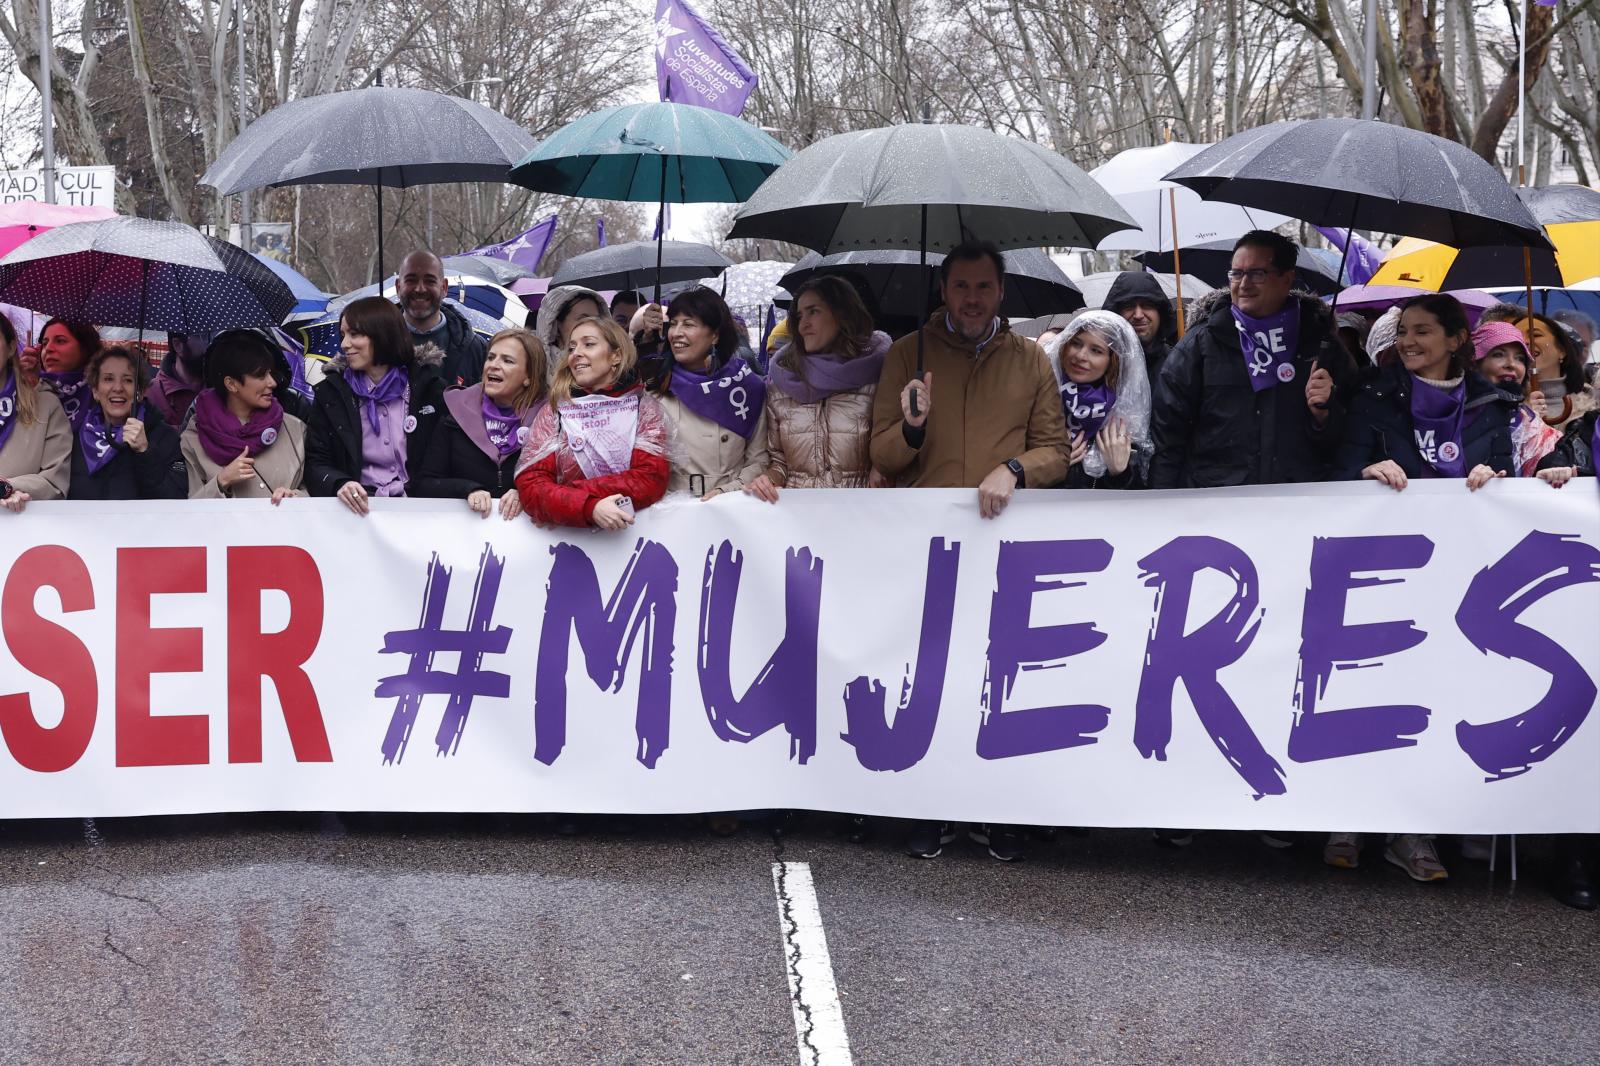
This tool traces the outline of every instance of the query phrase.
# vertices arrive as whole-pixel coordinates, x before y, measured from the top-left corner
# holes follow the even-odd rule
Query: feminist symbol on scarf
[[[741,420],[748,419],[749,407],[747,403],[747,393],[743,386],[736,386],[730,391],[729,398],[736,414]]]
[[[1265,336],[1257,335],[1258,345],[1255,350],[1255,354],[1250,362],[1252,376],[1257,376],[1266,372],[1273,362],[1273,353],[1265,342]]]
[[[0,398],[0,418],[8,418],[13,414],[14,406],[14,400],[10,397]]]

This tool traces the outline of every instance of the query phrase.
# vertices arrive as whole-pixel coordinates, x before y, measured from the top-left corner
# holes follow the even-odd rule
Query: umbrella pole
[[[654,302],[659,305],[661,297],[661,278],[664,240],[667,174],[668,160],[663,155],[661,162],[660,192],[657,231],[657,250],[654,289]]]
[[[379,296],[383,295],[385,286],[384,262],[384,227],[382,185],[380,180],[375,186],[377,225],[377,267],[379,290]]]
[[[929,279],[927,271],[927,208],[925,204],[920,208],[920,236],[919,249],[920,253],[919,278],[921,282],[922,300],[921,313],[917,328],[917,347],[916,380],[920,381],[923,377],[924,353],[924,332],[929,312]],[[910,402],[912,415],[920,415],[917,394],[913,391]]]
[[[139,348],[143,357],[148,359],[148,354],[145,350],[144,341],[144,334],[147,303],[149,260],[144,258],[141,262],[141,289],[138,342]]]
[[[1183,337],[1186,331],[1185,314],[1182,291],[1182,275],[1179,244],[1177,233],[1176,188],[1169,189],[1169,201],[1172,231],[1174,242],[1174,272],[1176,291],[1177,330],[1179,339]]]
[[[1338,299],[1343,287],[1346,267],[1348,262],[1350,249],[1354,239],[1354,228],[1357,217],[1357,208],[1353,207],[1349,226],[1347,229],[1339,266],[1335,278],[1336,287],[1330,306],[1330,314],[1336,318],[1337,314]],[[1335,323],[1335,334],[1337,334],[1337,323]]]

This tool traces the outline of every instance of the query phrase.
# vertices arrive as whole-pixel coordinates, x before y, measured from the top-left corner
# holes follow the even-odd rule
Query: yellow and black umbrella
[[[1555,250],[1517,246],[1482,246],[1463,249],[1404,237],[1387,256],[1368,284],[1401,286],[1430,291],[1491,288],[1530,285],[1534,288],[1565,288],[1600,276],[1600,192],[1582,186],[1559,185],[1515,190],[1545,230]]]

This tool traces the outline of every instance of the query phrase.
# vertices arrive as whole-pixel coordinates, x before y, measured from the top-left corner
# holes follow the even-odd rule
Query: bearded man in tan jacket
[[[1074,457],[1067,439],[1059,390],[1045,354],[1034,341],[1016,335],[998,314],[1004,293],[1004,258],[994,244],[970,241],[954,249],[942,262],[940,292],[943,305],[921,328],[924,374],[916,378],[917,334],[900,338],[887,355],[874,399],[871,464],[901,487],[977,487],[980,514],[987,519],[999,516],[1017,488],[1045,488],[1061,484]]]

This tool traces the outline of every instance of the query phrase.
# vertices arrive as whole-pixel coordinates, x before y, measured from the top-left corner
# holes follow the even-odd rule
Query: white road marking
[[[772,866],[784,941],[786,966],[797,1038],[802,1066],[851,1066],[852,1058],[815,889],[808,862],[774,862]]]

